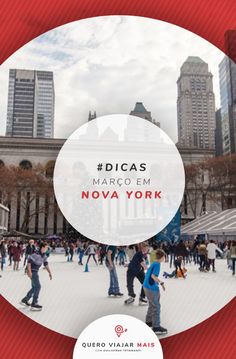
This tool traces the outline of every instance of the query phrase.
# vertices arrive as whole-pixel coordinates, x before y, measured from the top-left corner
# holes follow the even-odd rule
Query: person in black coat
[[[0,242],[0,249],[1,265],[1,271],[3,271],[4,266],[7,254],[6,245],[5,246],[5,241],[3,238]]]
[[[34,241],[35,240],[31,239],[26,247],[25,251],[24,266],[26,265],[28,257],[35,252],[36,248],[34,244]]]
[[[183,258],[184,264],[187,256],[188,256],[188,252],[186,247],[183,241],[184,240],[179,240],[181,241],[177,244],[175,253],[176,255],[176,257],[183,257]]]

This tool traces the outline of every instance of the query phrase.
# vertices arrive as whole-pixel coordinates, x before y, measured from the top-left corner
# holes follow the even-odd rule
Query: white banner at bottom
[[[105,316],[91,323],[81,334],[77,340],[73,354],[73,359],[110,359],[121,358],[122,353],[122,359],[145,359],[148,357],[158,359],[163,359],[163,355],[161,345],[155,333],[143,322],[133,317],[125,315],[116,314],[114,315]]]

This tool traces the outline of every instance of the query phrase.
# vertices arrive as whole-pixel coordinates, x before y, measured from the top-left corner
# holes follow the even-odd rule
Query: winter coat
[[[13,247],[13,261],[17,261],[16,262],[20,261],[21,257],[21,248],[17,246],[18,247]]]

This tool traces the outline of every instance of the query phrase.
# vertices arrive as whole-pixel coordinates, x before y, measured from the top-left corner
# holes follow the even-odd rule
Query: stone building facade
[[[23,161],[32,167],[40,163],[48,169],[52,169],[58,154],[66,139],[53,139],[23,138],[0,137],[0,159],[1,165],[12,165],[19,166]],[[57,206],[52,206],[47,216],[43,213],[39,213],[37,219],[33,217],[29,224],[29,233],[47,234],[60,233],[66,233],[69,226]],[[196,163],[210,157],[214,157],[214,151],[195,148],[191,150],[188,148],[179,148],[184,164]],[[9,230],[20,230],[22,220],[21,215],[14,205],[9,204],[10,209],[9,226]],[[186,221],[194,218],[189,208],[183,208],[183,217]],[[206,203],[206,211],[217,210],[217,206],[213,203]],[[41,203],[45,203],[45,198],[40,198]],[[30,205],[35,206],[34,201]],[[201,204],[199,204],[200,209]]]

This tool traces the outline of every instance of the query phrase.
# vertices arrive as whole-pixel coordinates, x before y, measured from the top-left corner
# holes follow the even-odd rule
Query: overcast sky
[[[176,107],[177,89],[176,82],[182,64],[188,56],[199,56],[209,64],[209,68],[214,76],[214,90],[216,97],[216,106],[219,107],[218,65],[223,57],[223,53],[207,41],[190,32],[176,26],[163,22],[139,17],[121,16],[108,16],[77,21],[60,27],[49,32],[30,42],[10,57],[0,68],[0,134],[4,136],[5,132],[7,102],[8,80],[9,68],[49,70],[54,72],[55,92],[55,137],[68,137],[74,130],[87,121],[89,110],[96,110],[98,116],[114,113],[128,113],[133,109],[136,102],[143,102],[147,110],[151,111],[153,118],[161,122],[161,127],[175,142],[177,138],[177,122]]]

